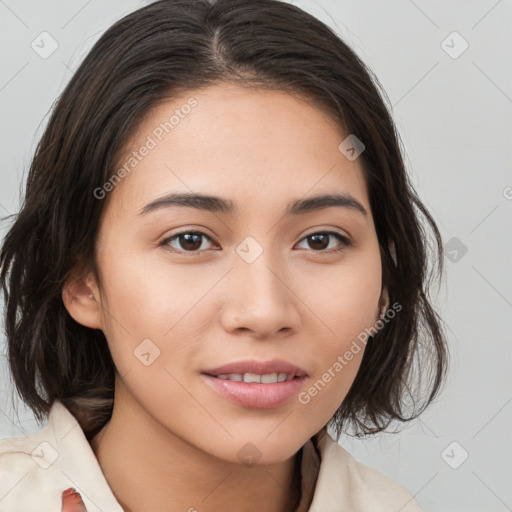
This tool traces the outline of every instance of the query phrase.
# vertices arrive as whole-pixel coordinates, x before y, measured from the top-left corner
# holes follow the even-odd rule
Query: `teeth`
[[[261,375],[252,373],[245,373],[243,374],[224,374],[218,375],[216,377],[224,380],[241,381],[248,383],[275,383],[287,381],[292,380],[294,377],[285,373],[274,373]]]
[[[249,373],[245,373],[243,376],[243,381],[247,383],[254,383],[252,382],[260,383],[261,381],[261,375]]]

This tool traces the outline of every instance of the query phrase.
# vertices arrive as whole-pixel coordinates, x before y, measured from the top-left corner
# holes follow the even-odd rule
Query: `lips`
[[[248,361],[242,361],[228,364],[203,371],[201,376],[206,384],[219,394],[238,404],[245,407],[265,409],[276,408],[287,403],[300,391],[307,376],[305,370],[293,364],[283,360],[273,360],[268,362]]]
[[[268,375],[272,373],[284,373],[293,377],[307,377],[307,372],[300,367],[281,359],[274,359],[271,361],[264,362],[256,361],[240,361],[223,365],[203,371],[202,373],[216,377],[220,375],[239,374],[251,373],[258,375]]]
[[[203,371],[202,373],[215,377],[224,377],[232,375],[241,375],[268,376],[274,374],[279,375],[283,373],[286,377],[285,381],[295,377],[307,377],[306,371],[299,367],[293,364],[283,360],[276,359],[266,362],[261,362],[252,360],[246,361],[241,361],[227,364],[214,368]],[[257,382],[256,380],[243,380],[246,382]]]
[[[238,374],[232,373],[234,374],[224,374],[216,375],[216,378],[224,380],[229,380],[238,382],[271,384],[273,383],[289,381],[295,378],[293,375],[284,373],[258,374],[252,373],[248,373]]]

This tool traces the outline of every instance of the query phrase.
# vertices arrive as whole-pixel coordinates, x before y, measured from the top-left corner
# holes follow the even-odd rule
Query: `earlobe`
[[[75,276],[68,279],[62,289],[62,299],[65,306],[71,317],[80,324],[87,327],[101,329],[102,327],[101,305],[99,291],[94,276],[91,273],[77,277]]]

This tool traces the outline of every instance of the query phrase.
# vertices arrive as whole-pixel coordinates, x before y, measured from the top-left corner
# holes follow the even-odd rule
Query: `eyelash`
[[[340,252],[345,249],[352,246],[351,240],[337,232],[333,231],[317,231],[319,232],[314,232],[307,235],[299,241],[299,243],[315,235],[331,235],[338,239],[341,243],[341,247],[337,249],[312,251],[320,255],[325,254],[327,255]],[[167,246],[168,248],[170,242],[178,238],[182,235],[187,234],[201,235],[213,242],[215,242],[212,237],[201,231],[190,230],[186,231],[182,231],[164,239],[157,246]],[[203,252],[198,250],[193,251],[177,250],[173,248],[172,252],[177,252],[183,254],[192,255]]]

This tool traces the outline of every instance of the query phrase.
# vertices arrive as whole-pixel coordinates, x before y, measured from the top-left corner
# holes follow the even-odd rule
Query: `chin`
[[[231,463],[249,467],[250,466],[258,466],[278,464],[283,462],[294,456],[308,439],[298,438],[294,439],[289,436],[283,435],[271,438],[264,435],[260,431],[259,435],[251,437],[249,435],[232,439],[224,443],[219,443],[211,442],[208,447],[208,452],[219,458]],[[213,450],[211,446],[216,446]]]

